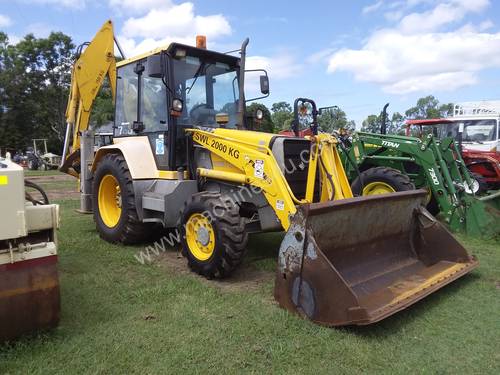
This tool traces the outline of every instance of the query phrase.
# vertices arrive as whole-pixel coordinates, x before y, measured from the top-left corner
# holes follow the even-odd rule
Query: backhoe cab
[[[245,120],[245,40],[238,57],[175,43],[147,54],[119,62],[116,69],[116,106],[113,144],[98,149],[91,164],[92,182],[91,192],[94,218],[99,233],[107,242],[134,243],[148,239],[161,228],[179,228],[183,252],[192,270],[208,278],[227,277],[239,266],[245,253],[249,233],[287,230],[280,250],[274,295],[281,306],[325,325],[370,324],[396,312],[471,270],[478,264],[422,206],[426,193],[415,191],[365,199],[353,198],[336,146],[336,138],[326,133],[303,138],[252,131]],[[316,117],[314,101],[304,99],[305,109],[302,115]],[[267,74],[261,77],[262,96],[270,94]],[[85,59],[85,50],[80,59]]]

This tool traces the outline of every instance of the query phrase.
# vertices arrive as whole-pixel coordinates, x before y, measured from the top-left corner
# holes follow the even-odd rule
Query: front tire
[[[194,195],[183,211],[181,220],[180,229],[182,236],[183,255],[187,258],[189,267],[195,272],[208,278],[223,278],[229,276],[241,263],[245,253],[248,240],[248,234],[245,230],[245,219],[239,215],[239,206],[227,197],[217,193],[203,192]]]
[[[399,170],[387,167],[374,167],[361,172],[361,176],[359,176],[353,181],[351,188],[355,196],[363,196],[381,194],[403,191],[414,190],[415,188],[414,184],[412,183],[407,175],[401,173]]]
[[[124,158],[121,154],[106,154],[98,164],[93,179],[93,200],[92,198],[94,220],[96,224],[96,228],[103,239],[112,243],[134,244],[143,241],[149,234],[148,226],[139,220],[137,213],[132,179],[126,162]]]

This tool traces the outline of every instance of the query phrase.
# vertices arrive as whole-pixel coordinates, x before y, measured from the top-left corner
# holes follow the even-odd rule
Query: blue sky
[[[185,2],[177,0],[0,0],[0,29],[6,32],[14,42],[29,32],[41,37],[53,30],[62,31],[72,36],[77,44],[89,40],[107,18],[115,22],[115,31],[128,55],[144,51],[172,40],[193,43],[195,34],[207,34],[209,48],[224,51],[237,48],[245,37],[250,37],[249,66],[268,68],[271,81],[271,96],[266,104],[283,100],[291,102],[297,96],[313,97],[320,106],[339,105],[359,125],[368,114],[379,113],[384,103],[391,102],[390,111],[403,111],[413,105],[419,97],[433,93],[441,102],[492,99],[500,99],[500,16],[500,2],[489,0],[408,0],[310,1],[306,2],[211,0]]]

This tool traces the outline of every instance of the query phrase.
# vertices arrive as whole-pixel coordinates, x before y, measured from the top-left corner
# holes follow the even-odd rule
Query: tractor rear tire
[[[132,244],[144,241],[150,234],[151,225],[143,223],[139,220],[137,213],[132,179],[126,162],[124,158],[121,154],[115,154],[111,153],[104,156],[97,166],[93,178],[93,194],[92,199],[94,220],[101,238],[112,243]]]
[[[356,196],[369,195],[405,191],[414,190],[415,188],[414,184],[410,181],[409,177],[396,169],[387,167],[373,167],[362,172],[361,175],[356,178],[351,185],[352,192]]]
[[[211,192],[202,192],[193,195],[190,202],[186,204],[181,216],[180,229],[182,241],[182,253],[187,258],[189,267],[195,272],[207,278],[223,278],[229,276],[241,263],[246,252],[246,247],[248,240],[248,234],[245,229],[246,219],[239,215],[239,206],[227,196]]]

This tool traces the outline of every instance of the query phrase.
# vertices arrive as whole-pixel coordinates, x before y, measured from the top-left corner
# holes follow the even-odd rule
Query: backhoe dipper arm
[[[74,63],[71,78],[71,84],[66,112],[67,127],[65,137],[62,161],[60,170],[76,177],[80,175],[80,137],[82,132],[88,129],[91,110],[94,101],[103,83],[106,76],[108,76],[114,103],[116,88],[116,62],[114,52],[114,35],[112,22],[108,20],[99,31]],[[72,139],[72,148],[69,147]]]

